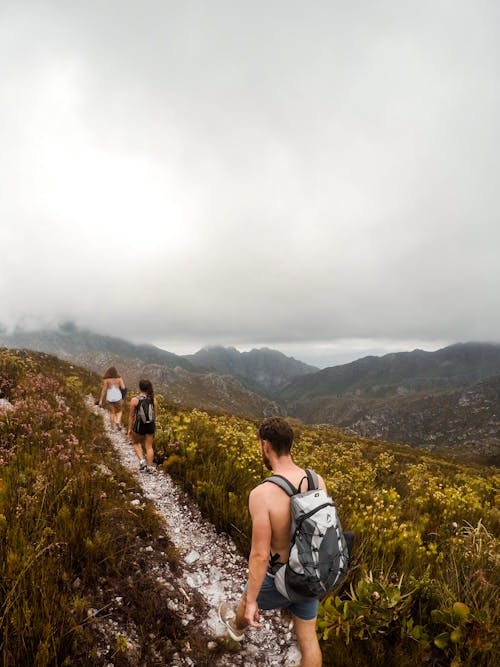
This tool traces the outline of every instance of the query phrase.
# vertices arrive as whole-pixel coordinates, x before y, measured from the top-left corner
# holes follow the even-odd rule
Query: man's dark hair
[[[270,444],[274,452],[279,456],[289,454],[291,450],[294,436],[292,428],[285,419],[278,417],[271,417],[264,420],[259,427],[258,434],[260,440],[267,440]]]

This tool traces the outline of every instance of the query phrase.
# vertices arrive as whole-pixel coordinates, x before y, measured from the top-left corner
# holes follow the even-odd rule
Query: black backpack
[[[274,483],[284,490],[291,498],[291,541],[288,562],[275,572],[275,584],[278,591],[289,600],[298,601],[322,598],[342,582],[347,572],[349,557],[348,547],[334,503],[324,490],[319,489],[318,475],[313,470],[306,470],[306,477],[308,484],[308,491],[302,492],[296,488],[285,478],[279,475],[273,475],[263,481]]]
[[[135,424],[137,427],[143,424],[148,424],[154,422],[155,416],[154,405],[154,401],[149,397],[140,397],[138,403],[136,407],[136,413]]]

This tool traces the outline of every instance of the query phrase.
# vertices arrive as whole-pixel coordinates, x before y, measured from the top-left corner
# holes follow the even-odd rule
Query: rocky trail
[[[183,591],[185,600],[171,602],[191,622],[199,617],[199,612],[189,603],[192,596],[200,596],[209,609],[206,618],[199,621],[200,632],[217,642],[227,634],[218,617],[218,607],[221,601],[235,603],[239,600],[247,574],[247,561],[238,554],[236,547],[228,535],[218,533],[210,522],[204,518],[194,502],[186,496],[167,473],[160,469],[154,475],[139,471],[137,459],[124,431],[111,430],[103,410],[93,404],[93,400],[89,398],[89,404],[96,413],[102,414],[107,434],[122,463],[139,481],[145,497],[153,503],[165,522],[165,531],[180,556],[180,572],[176,572],[178,590]],[[222,667],[292,667],[300,664],[300,653],[288,624],[283,621],[279,612],[262,612],[261,617],[261,628],[247,631],[246,638],[240,643],[238,651],[215,657],[213,664]],[[178,655],[178,667],[196,665],[190,657]],[[168,578],[157,576],[158,586],[168,586]]]

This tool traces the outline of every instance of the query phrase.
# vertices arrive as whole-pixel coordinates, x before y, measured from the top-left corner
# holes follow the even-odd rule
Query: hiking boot
[[[153,466],[146,466],[146,472],[150,474],[152,474],[156,473],[156,468]]]
[[[139,462],[139,469],[142,470],[146,468],[147,464],[146,459],[141,459]]]
[[[245,636],[244,631],[240,631],[233,625],[235,617],[235,613],[233,608],[225,602],[222,602],[219,607],[218,612],[219,618],[226,628],[230,637],[235,641],[239,642],[243,640]]]

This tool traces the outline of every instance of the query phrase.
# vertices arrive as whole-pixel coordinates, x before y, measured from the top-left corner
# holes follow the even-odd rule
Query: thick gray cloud
[[[500,340],[499,194],[496,180],[500,126],[499,46],[497,38],[500,10],[496,2],[319,2],[152,1],[48,1],[5,3],[0,11],[0,143],[1,320],[5,325],[72,320],[83,326],[133,339],[157,341],[172,350],[216,342],[246,346],[272,345],[313,360],[335,351],[405,349],[410,341],[430,347],[457,340]]]

